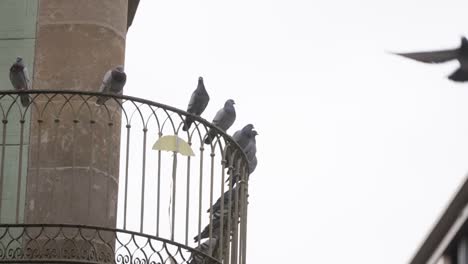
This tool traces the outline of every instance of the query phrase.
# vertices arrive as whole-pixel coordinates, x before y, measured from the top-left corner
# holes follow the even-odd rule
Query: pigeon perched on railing
[[[206,241],[195,248],[197,250],[207,255],[212,256],[216,249],[218,244],[218,239],[216,238],[211,238]],[[207,258],[200,254],[198,254],[194,252],[192,254],[188,264],[206,264],[209,263],[204,260]]]
[[[249,175],[253,173],[257,166],[257,158],[255,155],[252,160],[249,161]]]
[[[206,108],[210,99],[204,85],[203,78],[199,76],[197,88],[195,90],[192,94],[187,110],[187,112],[195,115],[200,116]],[[184,123],[183,130],[187,132],[194,120],[191,117],[187,116]]]
[[[210,225],[209,223],[202,231],[200,234],[194,237],[194,241],[197,242],[202,239],[207,238],[209,237],[209,233]],[[212,233],[214,237],[217,237],[217,234],[219,234],[219,232],[221,225],[221,221],[218,219],[213,219],[213,220],[211,224],[213,225]],[[224,221],[224,224],[228,223],[226,222],[228,221]]]
[[[251,124],[247,124],[247,125],[242,128],[242,129],[237,131],[233,134],[233,138],[240,146],[243,149],[247,146],[250,141],[251,135],[252,135],[252,131],[254,128],[255,127]]]
[[[441,63],[456,59],[460,62],[460,67],[447,78],[453,81],[460,82],[468,81],[468,40],[464,37],[461,38],[461,44],[459,48],[445,50],[435,51],[422,52],[406,53],[395,53],[395,54],[412,59],[418,61],[426,63]]]
[[[250,132],[248,131],[244,133],[240,132],[237,138],[242,137],[242,140],[246,140],[247,142],[243,150],[246,155],[248,163],[248,175],[250,175],[255,169],[257,165],[257,159],[256,154],[257,150],[256,145],[256,139],[255,137],[259,134],[254,130],[250,130]],[[235,185],[238,180],[238,173],[236,173],[232,179],[232,185]],[[230,156],[230,153],[228,151],[227,156],[227,160]],[[232,173],[231,169],[227,172],[232,175]],[[230,179],[230,176],[226,181],[227,183]],[[245,141],[241,143],[245,144]],[[236,140],[236,142],[240,142],[238,141]]]
[[[237,189],[237,186],[229,190],[224,193],[224,208],[227,208],[229,201],[234,202],[235,197]],[[212,209],[214,213],[215,212],[219,211],[221,208],[221,196],[215,203],[212,207],[207,210],[207,212],[210,212]]]
[[[103,78],[102,84],[101,84],[99,92],[103,93],[122,94],[123,88],[125,85],[127,77],[125,72],[123,66],[120,65],[111,70],[107,71]],[[99,105],[103,105],[110,97],[104,96],[99,96],[96,102]]]
[[[247,125],[242,128],[242,129],[235,132],[232,137],[235,142],[239,144],[239,145],[243,151],[250,141],[250,140],[254,126],[251,124],[247,124]],[[226,152],[225,159],[229,164],[231,157],[233,150],[233,148],[228,148]],[[237,157],[240,157],[239,153],[238,155],[237,153]]]
[[[247,145],[244,149],[244,151],[246,155],[249,162],[252,161],[256,154],[257,149],[256,146],[256,141],[255,137],[259,134],[254,129],[250,135],[250,139]]]
[[[17,57],[15,62],[11,67],[9,76],[11,83],[15,90],[22,91],[30,90],[31,88],[31,82],[29,78],[29,74],[27,69],[21,57]],[[20,96],[21,104],[25,107],[29,106],[30,101],[29,96],[28,94],[24,94]]]
[[[231,127],[234,122],[236,118],[236,114],[234,106],[235,102],[231,99],[230,99],[225,102],[224,107],[217,112],[212,122],[215,125],[222,130],[225,131]],[[207,144],[211,144],[212,140],[216,137],[216,133],[215,131],[210,129],[204,141],[206,145]]]

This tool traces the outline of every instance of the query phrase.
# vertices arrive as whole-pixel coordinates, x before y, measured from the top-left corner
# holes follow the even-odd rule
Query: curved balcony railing
[[[248,176],[248,164],[245,155],[231,137],[205,120],[172,107],[135,97],[105,94],[108,99],[104,105],[96,105],[96,99],[104,94],[92,92],[48,90],[0,91],[0,148],[0,189],[2,200],[0,207],[0,262],[59,263],[246,263]],[[216,131],[217,136],[210,145],[204,144],[204,139],[210,129]],[[188,132],[181,130],[187,115],[196,120]],[[20,96],[29,96],[29,105],[22,105]],[[188,239],[192,236],[203,237],[195,243]],[[211,207],[219,198],[222,202],[215,208]]]

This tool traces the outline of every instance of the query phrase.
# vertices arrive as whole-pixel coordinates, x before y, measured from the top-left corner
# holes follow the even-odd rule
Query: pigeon
[[[28,71],[21,57],[17,57],[15,62],[11,67],[9,76],[11,83],[15,90],[22,91],[30,90],[31,88],[31,80],[30,82]],[[20,96],[21,103],[23,107],[27,107],[28,106],[30,102],[29,96],[28,94],[24,94]]]
[[[249,124],[245,126],[240,130],[236,131],[233,135],[233,139],[239,144],[242,149],[243,149],[247,146],[250,141],[251,134],[254,127],[252,124]]]
[[[249,138],[250,138],[249,142],[245,148],[243,149],[247,157],[247,160],[250,162],[255,157],[257,149],[256,148],[256,141],[255,137],[258,135],[257,131],[254,130],[250,133]]]
[[[208,224],[203,230],[200,234],[194,237],[194,241],[197,242],[202,239],[210,237],[209,236],[209,232],[210,224]],[[213,219],[212,223],[213,225],[212,233],[213,237],[217,237],[218,232],[219,234],[219,229],[221,226],[221,221],[219,220]],[[225,225],[227,221],[224,221]]]
[[[199,116],[201,115],[207,106],[210,98],[205,88],[202,77],[199,77],[198,82],[197,88],[195,90],[192,94],[187,110],[188,113]],[[187,132],[194,120],[191,117],[187,116],[184,123],[183,130]]]
[[[229,199],[231,199],[231,202],[234,201],[236,192],[237,191],[237,187],[235,187],[230,190],[226,191],[224,194],[224,208],[226,208],[228,203],[229,203]],[[219,211],[221,208],[221,197],[220,197],[211,208],[210,208],[206,211],[209,212],[212,210],[215,212]],[[232,198],[229,198],[230,197]]]
[[[108,71],[105,73],[99,92],[104,93],[121,94],[123,90],[124,84],[125,86],[127,76],[122,65],[120,65]],[[110,97],[103,96],[99,96],[96,102],[99,105],[103,105],[109,98]]]
[[[246,147],[249,142],[250,138],[250,134],[251,134],[254,127],[252,124],[247,124],[247,125],[242,128],[242,129],[235,132],[232,137],[235,142],[238,143],[242,150]],[[226,152],[226,156],[225,158],[228,162],[229,161],[232,153],[232,149],[228,149]]]
[[[255,137],[258,135],[257,131],[253,130],[249,131],[251,132],[246,133],[246,138],[248,138],[248,142],[244,149],[243,150],[247,158],[248,164],[248,175],[250,175],[255,169],[257,165],[256,148],[256,141]],[[232,185],[236,184],[238,180],[238,174],[234,174],[233,180],[232,181]],[[230,176],[226,181],[227,182],[230,180]],[[228,174],[232,174],[231,170]]]
[[[217,112],[212,122],[212,123],[223,131],[227,131],[232,125],[234,122],[236,118],[236,114],[234,106],[235,102],[231,99],[230,99],[225,102],[224,107]],[[215,130],[210,129],[204,141],[206,145],[207,144],[211,144],[212,140],[215,138],[216,134]]]
[[[255,155],[252,160],[249,161],[249,175],[253,173],[253,172],[256,168],[257,164],[257,158]]]
[[[418,61],[426,63],[441,63],[456,59],[459,61],[460,67],[447,78],[453,81],[460,82],[468,81],[468,40],[464,37],[461,38],[461,44],[459,48],[444,50],[424,52],[404,53],[395,53],[395,54],[412,59]]]
[[[197,250],[207,255],[212,256],[217,246],[218,239],[216,238],[211,238],[206,241],[195,248],[195,250]],[[193,252],[189,261],[188,264],[198,264],[207,263],[203,261],[207,258],[202,255],[195,252]]]

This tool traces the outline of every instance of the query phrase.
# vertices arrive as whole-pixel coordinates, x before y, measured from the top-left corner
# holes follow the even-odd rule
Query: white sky
[[[209,121],[227,98],[236,100],[237,120],[230,132],[235,131],[247,123],[253,123],[259,132],[257,139],[259,165],[251,178],[248,232],[248,262],[253,263],[405,263],[410,259],[464,178],[468,168],[468,84],[455,84],[445,78],[456,68],[457,62],[440,65],[426,65],[390,55],[385,51],[412,51],[454,47],[460,44],[460,35],[468,35],[467,2],[460,0],[328,1],[270,0],[246,1],[193,0],[170,1],[142,0],[127,41],[126,71],[129,77],[125,93],[185,109],[199,75],[203,76],[212,101],[203,115]]]

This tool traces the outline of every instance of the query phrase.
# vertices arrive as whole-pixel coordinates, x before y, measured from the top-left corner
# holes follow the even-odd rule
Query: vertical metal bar
[[[37,140],[36,145],[37,143],[36,149],[37,147],[36,160],[36,174],[35,191],[34,195],[38,195],[39,186],[40,172],[40,165],[41,167],[40,159],[41,155],[40,154],[41,141],[42,125],[43,120],[39,119],[38,120],[38,133]],[[2,190],[1,187],[0,190]]]
[[[51,155],[51,157],[53,161],[53,168],[54,172],[53,175],[57,181],[57,182],[61,181],[57,185],[58,186],[66,186],[62,183],[64,182],[63,176],[62,178],[60,174],[59,176],[58,167],[59,167],[57,155],[60,144],[57,143],[59,135],[59,127],[60,119],[56,117],[54,120],[53,127],[53,138],[51,142],[48,143],[51,143],[53,147],[53,151]],[[52,214],[53,215],[57,215],[60,209],[64,208],[62,207],[57,205],[56,200],[58,199],[56,196],[56,184],[52,184],[51,187],[48,204],[52,205],[50,209]],[[88,188],[91,189],[91,187]],[[88,201],[89,203],[89,198]]]
[[[245,209],[244,218],[245,216],[244,225],[245,225],[244,230],[244,247],[243,252],[244,256],[243,264],[246,264],[246,259],[247,251],[246,253],[247,245],[247,240],[248,242],[247,234],[247,230],[248,224],[247,226],[248,216],[248,196],[249,198],[248,189],[248,184],[247,186],[245,196],[246,201],[245,202]]]
[[[177,161],[177,154],[178,153],[174,152],[173,159],[173,170],[172,177],[173,183],[172,202],[172,217],[171,236],[171,240],[174,241],[175,221],[175,217],[176,209],[175,211],[176,205],[176,181]]]
[[[108,158],[107,159],[107,167],[106,169],[107,173],[107,177],[105,177],[105,195],[106,199],[105,214],[107,217],[109,214],[109,186],[109,182],[112,178],[112,162],[111,164],[113,152],[112,151],[112,141],[110,141],[107,145]],[[109,138],[113,138],[113,136],[114,130],[112,129],[114,124],[113,122],[109,122],[107,135],[109,135]]]
[[[23,149],[24,125],[25,121],[23,119],[21,120],[20,121],[20,139],[19,148],[18,169],[18,174],[16,198],[16,210],[15,223],[18,224],[19,222],[19,214],[20,208],[19,210],[20,204],[20,195],[22,180],[22,163]]]
[[[232,245],[231,256],[231,264],[237,264],[238,254],[238,229],[239,209],[239,191],[240,187],[237,187],[237,191],[235,191],[234,196],[235,194],[234,201],[234,206],[235,204],[233,219],[233,237],[231,247]],[[239,167],[238,165],[235,171],[234,169],[234,173],[237,177],[235,178],[239,179],[238,170],[239,172]],[[238,183],[235,185],[237,186],[240,184]]]
[[[129,161],[129,157],[130,137],[130,131],[131,125],[129,124],[126,125],[127,130],[127,134],[126,151],[126,156],[125,175],[125,182],[124,201],[124,210],[123,225],[123,229],[126,230],[127,210],[127,205],[128,185],[128,181]]]
[[[9,120],[4,119],[2,120],[3,126],[2,145],[2,153],[0,167],[0,189],[1,195],[3,195],[3,188],[5,160],[6,142],[6,129],[8,121]],[[2,211],[2,198],[4,197],[0,196],[0,219],[1,221]]]
[[[244,169],[242,173],[242,196],[242,200],[241,227],[241,253],[242,251],[241,258],[241,263],[244,264],[246,263],[247,235],[247,204],[248,204],[247,200],[248,194],[247,195],[248,182],[246,170],[245,166]]]
[[[186,217],[185,236],[185,243],[186,247],[188,244],[188,240],[189,224],[189,215],[190,209],[189,211],[190,199],[190,167],[191,159],[189,155],[187,158],[187,180],[186,199]],[[190,145],[191,145],[190,141],[189,144]]]
[[[243,177],[241,170],[240,172],[238,185],[239,195],[239,208],[238,237],[238,258],[239,264],[242,264],[242,250],[243,240],[242,233],[243,229],[242,220],[243,212],[244,206],[243,208],[243,203],[244,185],[242,175]]]
[[[210,206],[214,205],[213,204],[213,195],[214,175],[214,155],[213,151],[210,155],[211,159],[210,178]],[[211,240],[213,237],[213,210],[210,210],[209,221],[209,239]],[[209,243],[209,251],[207,252],[212,252],[212,243]],[[222,225],[221,228],[219,229],[222,229]]]
[[[203,177],[203,153],[204,149],[203,144],[200,148],[200,170],[199,193],[199,206],[198,225],[198,236],[200,236],[201,232],[201,226],[202,208],[202,195]],[[198,244],[199,247],[201,243],[201,242],[199,239]]]
[[[88,182],[88,208],[90,208],[91,208],[91,201],[92,183],[92,179],[93,181],[95,175],[94,160],[94,147],[91,148],[90,166],[89,164],[90,170],[90,172]],[[95,121],[92,120],[90,123],[90,128],[91,132],[90,134],[91,142],[91,146],[94,146],[94,125]],[[89,215],[90,217],[90,213],[88,213],[88,217]],[[88,209],[88,212],[90,212],[90,210]]]
[[[70,208],[73,208],[74,201],[73,197],[75,184],[74,184],[76,176],[75,168],[76,160],[76,126],[79,121],[76,119],[73,120],[72,131],[72,166],[72,170],[71,189],[69,193],[70,201]],[[72,210],[72,212],[76,212],[78,210]],[[73,213],[71,215],[73,218]],[[48,205],[51,207],[53,206]]]
[[[242,236],[242,264],[246,264],[246,260],[247,236],[247,222],[248,218],[247,218],[248,198],[248,178],[249,174],[244,170],[244,184],[243,203],[242,201],[243,207],[243,212],[242,221],[243,225]]]
[[[232,163],[232,158],[231,161],[229,165],[228,173],[229,181],[229,188],[230,194],[228,198],[228,216],[227,223],[226,240],[227,248],[226,246],[225,259],[224,263],[229,263],[230,259],[231,251],[230,242],[232,226],[233,213],[232,209],[233,191],[233,187],[234,167]]]
[[[456,263],[460,264],[464,264],[468,263],[468,241],[467,237],[464,236],[460,238],[460,239],[457,246],[457,259]]]
[[[221,213],[220,218],[220,226],[221,226],[220,230],[218,246],[218,255],[220,260],[224,259],[223,258],[224,246],[223,240],[224,222],[224,209],[225,211],[224,204],[224,193],[225,173],[226,161],[224,157],[222,158],[221,179],[221,196],[220,198],[222,202],[220,206]]]
[[[144,128],[143,131],[144,135],[143,136],[143,144],[142,171],[142,182],[141,201],[141,209],[140,214],[141,212],[140,223],[140,233],[143,233],[144,210],[145,190],[145,180],[146,156],[146,150],[147,132],[147,128]]]
[[[158,163],[157,182],[157,206],[156,225],[156,235],[158,238],[159,234],[160,214],[160,191],[161,173],[161,152],[159,149],[158,154]],[[159,138],[161,137],[161,133],[160,132]]]

